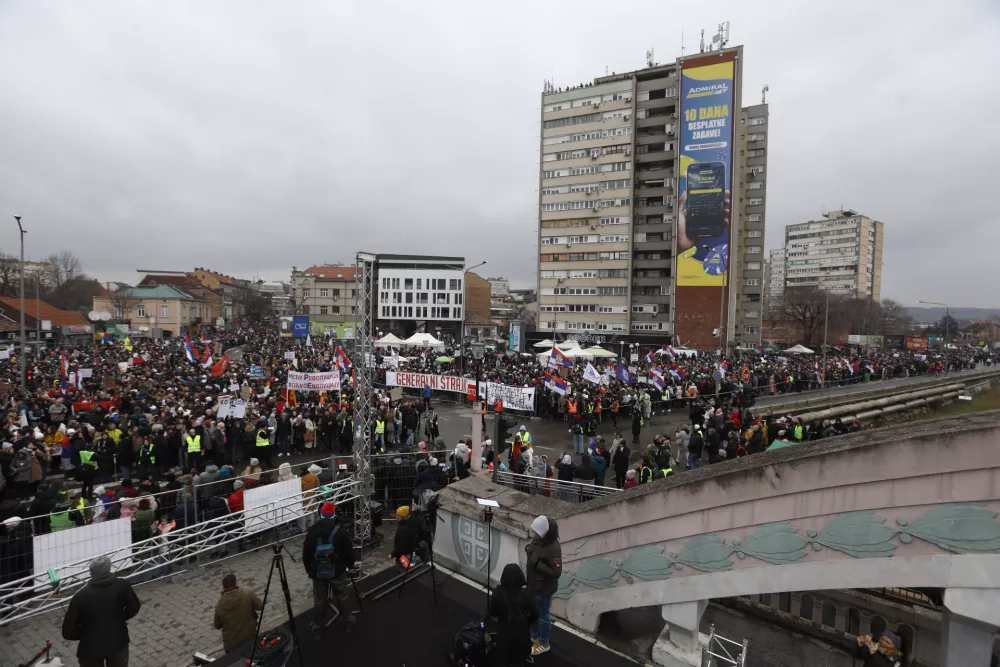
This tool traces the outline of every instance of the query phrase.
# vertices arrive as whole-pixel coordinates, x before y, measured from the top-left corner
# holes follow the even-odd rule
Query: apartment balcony
[[[660,147],[655,150],[651,150],[646,153],[637,153],[635,157],[637,163],[640,164],[648,162],[658,162],[668,158],[672,159],[676,154],[672,146],[668,151],[662,146],[662,139],[660,139]]]
[[[639,278],[633,277],[631,282],[633,287],[648,287],[661,286],[670,283],[671,279],[668,275],[663,277],[655,278],[644,277],[646,278]]]
[[[668,256],[661,259],[632,259],[632,265],[634,269],[651,270],[669,270],[672,263],[672,257]]]
[[[635,211],[637,215],[665,215],[672,214],[673,210],[673,205],[668,206],[660,204],[662,205],[649,205],[643,206],[635,205]]]
[[[663,180],[668,182],[672,182],[674,178],[674,173],[672,169],[665,167],[636,170],[635,177],[637,181],[652,180]]]
[[[634,241],[634,250],[643,252],[656,251],[672,251],[674,247],[674,243],[673,240],[668,239],[666,240],[660,240]]]
[[[676,106],[677,102],[677,96],[667,96],[662,98],[639,101],[635,102],[638,109],[656,109],[666,107]]]
[[[674,192],[672,187],[640,187],[635,187],[634,195],[636,198],[645,197],[669,197],[673,196]]]
[[[639,129],[648,128],[659,128],[666,132],[666,126],[675,124],[677,122],[677,118],[670,114],[665,114],[667,115],[656,116],[637,119],[637,123],[636,124]]]

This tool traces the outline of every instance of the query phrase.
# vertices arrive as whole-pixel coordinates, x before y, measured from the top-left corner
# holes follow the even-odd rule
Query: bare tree
[[[786,318],[798,324],[801,332],[804,344],[808,346],[812,345],[815,337],[826,321],[826,304],[827,294],[815,287],[793,287],[785,290],[783,308]],[[830,308],[833,314],[837,305],[832,294]]]
[[[112,315],[114,320],[121,322],[130,322],[133,308],[141,301],[138,297],[133,296],[131,287],[120,284],[116,290],[110,293],[109,298],[113,311]]]
[[[234,315],[238,318],[252,323],[273,317],[274,313],[269,294],[265,294],[255,289],[244,287],[233,291],[231,296]]]
[[[0,296],[7,297],[14,296],[18,293],[19,285],[19,277],[20,263],[18,258],[0,251]]]
[[[913,323],[913,319],[908,313],[906,308],[898,302],[892,299],[883,299],[879,305],[878,312],[878,318],[875,324],[876,333],[880,335],[895,334],[906,333],[911,327]]]
[[[82,270],[81,263],[78,257],[69,251],[63,251],[49,256],[46,261],[50,266],[50,275],[52,287],[49,298],[57,307],[65,309],[70,307],[70,294],[73,283],[82,276]]]

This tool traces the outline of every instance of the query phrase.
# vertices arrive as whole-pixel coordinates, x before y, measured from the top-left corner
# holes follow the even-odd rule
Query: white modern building
[[[783,305],[785,283],[786,261],[786,249],[784,247],[771,250],[766,266],[765,275],[765,313],[771,315],[780,311]]]
[[[449,333],[460,338],[465,314],[465,259],[461,257],[379,254],[376,258],[377,291],[375,321],[380,330],[408,336],[417,331],[424,331],[435,335]]]

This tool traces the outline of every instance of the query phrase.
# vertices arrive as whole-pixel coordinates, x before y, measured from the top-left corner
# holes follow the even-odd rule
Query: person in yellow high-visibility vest
[[[273,467],[271,455],[270,437],[269,432],[266,426],[266,422],[261,422],[256,432],[255,451],[256,457],[269,469]]]
[[[202,458],[202,453],[201,436],[196,433],[195,429],[190,429],[187,437],[185,441],[188,460],[188,465],[193,468],[200,469]]]
[[[385,419],[384,415],[380,414],[376,417],[375,424],[375,442],[379,449],[379,451],[385,451]]]

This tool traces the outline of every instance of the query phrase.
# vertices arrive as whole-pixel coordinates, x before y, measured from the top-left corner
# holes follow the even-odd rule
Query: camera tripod
[[[273,557],[266,585],[250,655],[247,663],[248,667],[255,667],[254,659],[262,642],[261,634],[261,628],[268,599],[269,592],[274,572],[277,570],[285,600],[291,637],[298,659],[299,667],[305,667],[305,663],[302,655],[294,618],[291,601],[291,595],[282,553],[285,549],[284,545],[276,542],[272,545]],[[289,554],[290,558],[294,561],[293,557]]]

